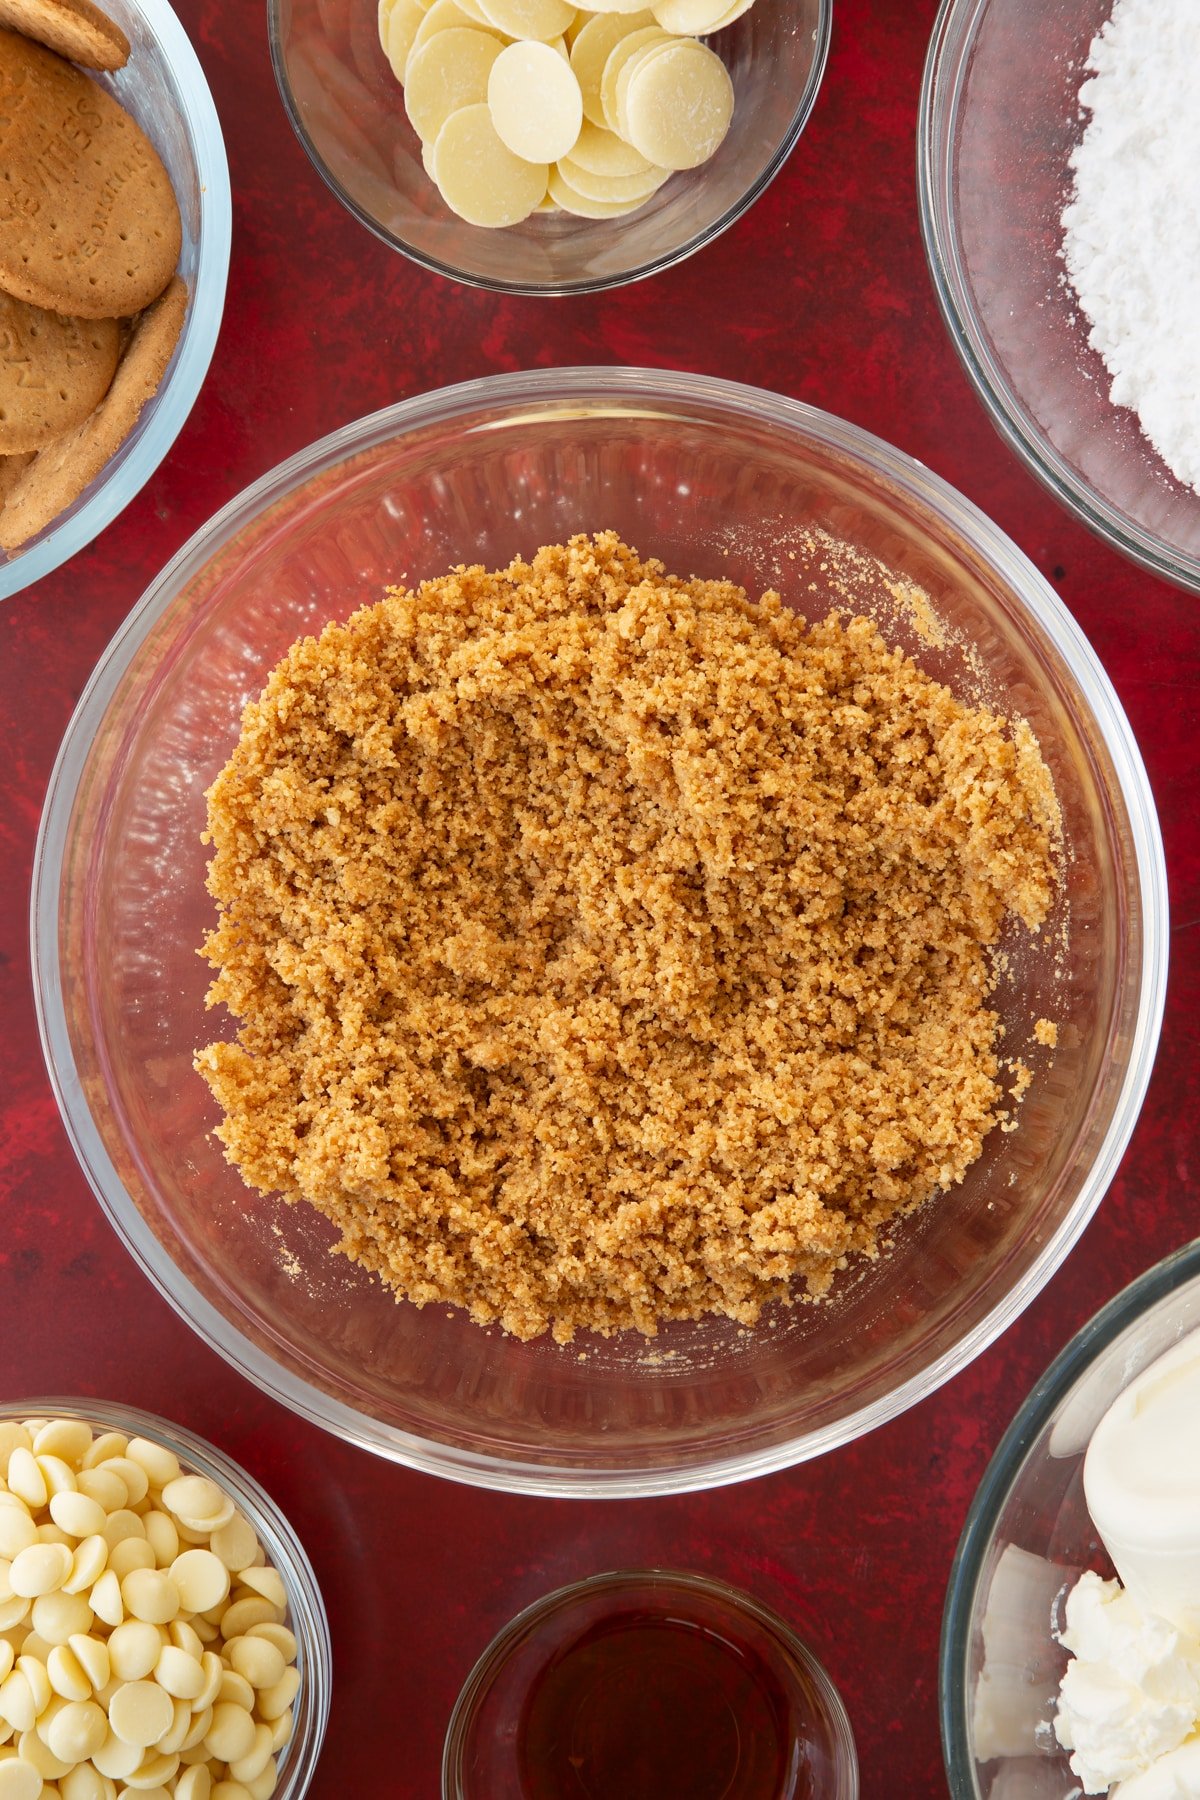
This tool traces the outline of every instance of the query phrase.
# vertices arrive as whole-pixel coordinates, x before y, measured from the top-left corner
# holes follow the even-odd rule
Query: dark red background
[[[1197,1085],[1200,850],[1196,797],[1200,604],[1132,568],[1067,517],[1002,446],[960,372],[936,309],[920,242],[914,176],[917,91],[935,0],[836,0],[833,53],[813,120],[783,173],[746,218],[701,255],[649,283],[580,301],[499,300],[420,272],[374,240],[335,203],[295,142],[274,90],[261,2],[175,0],[209,77],[226,133],[234,191],[234,248],[224,329],[197,408],[156,478],[102,538],[63,569],[0,608],[1,866],[0,1394],[104,1394],[172,1415],[223,1445],[274,1491],[309,1546],[330,1610],[337,1670],[332,1721],[312,1800],[364,1795],[435,1797],[442,1731],[461,1680],[491,1635],[516,1609],[557,1583],[611,1566],[663,1562],[716,1572],[776,1603],[821,1652],[851,1711],[868,1799],[944,1794],[937,1726],[937,1642],[945,1585],[964,1515],[991,1451],[1032,1382],[1067,1339],[1113,1292],[1197,1231],[1188,1160]],[[509,1498],[441,1484],[342,1446],[268,1402],[199,1342],[139,1275],[100,1215],[69,1150],[41,1064],[27,967],[27,886],[39,811],[57,744],[94,662],[151,577],[219,505],[276,462],[357,415],[427,388],[496,371],[577,362],[681,366],[784,390],[881,434],[957,485],[1015,538],[1072,608],[1110,672],[1143,746],[1163,821],[1176,922],[1168,1020],[1149,1100],[1122,1170],[1082,1244],[1017,1326],[950,1386],[882,1431],[815,1464],[713,1495],[605,1505]]]

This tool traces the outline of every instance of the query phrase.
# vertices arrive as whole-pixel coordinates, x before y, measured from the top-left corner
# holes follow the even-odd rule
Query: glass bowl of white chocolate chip
[[[1106,1793],[1118,1800],[1182,1800],[1200,1792],[1200,1246],[1199,1239],[1150,1270],[1089,1321],[1035,1386],[996,1452],[973,1504],[952,1571],[942,1636],[940,1685],[943,1743],[951,1792],[980,1800],[1066,1800],[1070,1795]]]
[[[294,1530],[270,1498],[241,1468],[213,1446],[153,1415],[103,1402],[34,1399],[0,1406],[0,1793],[8,1800],[109,1800],[134,1790],[153,1800],[298,1800],[311,1781],[329,1715],[331,1661],[328,1628],[315,1576]]]
[[[317,169],[349,210],[388,243],[429,269],[497,291],[546,294],[596,291],[652,274],[690,255],[732,224],[765,188],[791,152],[814,106],[828,51],[832,0],[600,0],[578,7],[568,0],[279,0],[269,0],[270,39],[277,80],[291,122]]]

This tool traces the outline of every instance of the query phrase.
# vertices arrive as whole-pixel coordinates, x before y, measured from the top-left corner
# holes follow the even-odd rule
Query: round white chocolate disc
[[[548,41],[563,34],[575,19],[576,7],[568,0],[478,0],[482,10],[491,23],[511,38]]]
[[[578,165],[572,157],[560,159],[557,166],[559,176],[575,193],[585,199],[605,203],[643,204],[669,177],[668,171],[651,168],[633,176],[613,177],[599,175]]]
[[[731,79],[719,57],[696,41],[685,38],[645,61],[635,70],[625,95],[625,121],[629,140],[649,161],[670,169],[686,169],[698,166],[712,156],[725,137],[733,111],[734,93]]]
[[[626,63],[640,52],[658,44],[668,44],[672,40],[657,26],[653,24],[623,37],[606,59],[600,83],[600,104],[604,122],[607,127],[621,135],[615,109],[617,81]]]
[[[634,74],[646,62],[679,41],[663,34],[659,38],[636,50],[623,61],[613,87],[612,111],[616,132],[628,143],[628,128],[625,109],[628,90]]]
[[[608,202],[591,200],[577,191],[555,168],[549,172],[549,195],[562,210],[575,216],[592,219],[605,219],[617,217],[635,210],[643,201]]]
[[[619,42],[632,32],[654,24],[653,15],[647,10],[640,10],[634,14],[597,14],[584,22],[573,35],[570,54],[571,65],[580,86],[585,118],[598,127],[607,128],[601,105],[601,81],[606,61]]]
[[[570,161],[579,168],[606,178],[620,178],[644,174],[653,167],[644,157],[615,133],[585,120],[578,137],[570,152]]]
[[[434,177],[449,208],[470,223],[495,229],[516,224],[535,210],[547,191],[548,166],[531,163],[514,155],[498,137],[488,105],[479,103],[459,110],[447,120],[437,138],[433,155]]]
[[[701,36],[715,29],[724,14],[730,10],[730,0],[655,0],[653,7],[655,17],[663,28],[677,36]]]
[[[531,163],[548,164],[569,153],[578,138],[583,121],[582,100],[578,82],[569,65],[548,43],[516,42],[502,50],[490,69],[486,96],[496,130],[503,144],[514,154]]]
[[[418,30],[425,16],[415,0],[394,0],[382,36],[383,47],[395,78],[403,85],[407,63]]]
[[[434,36],[447,29],[458,28],[486,30],[500,41],[498,35],[490,27],[482,26],[454,0],[433,0],[433,4],[426,11],[418,26],[406,61],[411,64],[413,56]],[[407,82],[407,63],[402,83]]]
[[[462,28],[452,28],[438,33],[410,58],[404,103],[411,122],[422,140],[435,140],[446,121],[457,111],[486,101],[490,70],[502,50],[497,40],[484,32]]]

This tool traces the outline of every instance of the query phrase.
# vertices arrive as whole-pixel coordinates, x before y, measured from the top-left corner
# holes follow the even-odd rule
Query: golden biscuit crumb
[[[1040,1018],[1034,1023],[1033,1034],[1035,1039],[1039,1044],[1049,1048],[1057,1048],[1058,1036],[1058,1025],[1054,1022],[1044,1018]]]
[[[1036,932],[1054,897],[1057,810],[1050,778],[1028,728],[966,705],[883,640],[869,620],[835,614],[812,626],[769,592],[756,604],[730,582],[674,578],[608,533],[545,549],[499,573],[469,567],[388,597],[291,648],[245,716],[237,749],[209,792],[210,886],[220,917],[203,950],[217,972],[208,997],[237,1020],[237,1041],[209,1043],[195,1061],[225,1114],[217,1135],[249,1185],[312,1203],[341,1230],[341,1249],[417,1305],[446,1301],[523,1338],[636,1328],[718,1312],[749,1326],[798,1284],[818,1297],[853,1255],[873,1257],[890,1221],[960,1180],[1002,1114],[989,952],[1010,913]]]

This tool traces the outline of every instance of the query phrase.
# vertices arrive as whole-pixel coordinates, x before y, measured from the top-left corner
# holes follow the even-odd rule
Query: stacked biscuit
[[[696,39],[734,22],[754,0],[658,0],[646,11],[639,0],[594,0],[584,9],[562,0],[379,0],[379,38],[394,73],[404,88],[407,115],[422,141],[423,164],[450,209],[473,225],[503,228],[547,209],[595,219],[616,217],[641,207],[675,171],[697,167],[717,151],[727,132],[735,105],[732,81],[719,55]]]
[[[87,0],[0,0],[0,344],[0,547],[11,551],[24,544],[78,497],[118,449],[166,369],[186,312],[187,290],[175,274],[181,243],[181,218],[169,177],[154,148],[128,113],[78,66],[112,71],[126,63],[130,46],[118,27]]]

